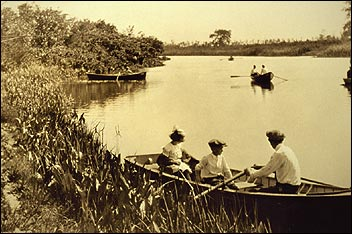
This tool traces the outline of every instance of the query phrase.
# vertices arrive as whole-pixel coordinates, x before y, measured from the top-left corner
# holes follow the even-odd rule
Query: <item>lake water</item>
[[[224,140],[228,145],[224,150],[224,154],[231,167],[241,169],[255,164],[265,164],[270,158],[273,151],[265,135],[266,130],[279,129],[286,135],[285,144],[293,148],[300,162],[303,177],[343,186],[351,186],[351,93],[342,83],[350,64],[349,58],[278,57],[235,57],[233,62],[222,56],[171,56],[163,67],[148,68],[146,82],[110,82],[74,84],[66,85],[66,91],[74,97],[79,114],[83,113],[89,125],[104,129],[103,139],[109,149],[116,152],[118,148],[123,156],[135,154],[160,153],[162,146],[170,142],[169,135],[174,125],[184,129],[187,135],[184,146],[190,154],[199,159],[210,152],[207,142],[214,137]],[[259,69],[262,63],[275,74],[271,87],[252,86],[248,75],[254,63]],[[121,137],[118,144],[116,129],[120,129]],[[231,78],[231,76],[245,76]]]

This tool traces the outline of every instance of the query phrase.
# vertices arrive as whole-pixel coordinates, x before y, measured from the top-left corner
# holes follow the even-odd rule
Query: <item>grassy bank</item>
[[[203,45],[191,45],[187,46],[171,45],[165,45],[163,54],[166,56],[192,56],[200,55],[205,56],[237,56],[306,56],[329,57],[351,57],[351,45],[350,41],[332,40],[334,41],[309,41],[287,42],[264,44],[259,44],[237,45],[221,47],[214,47]]]
[[[261,223],[249,219],[237,220],[232,223],[223,211],[211,211],[195,202],[183,200],[161,187],[160,181],[153,181],[131,169],[124,167],[121,156],[107,150],[107,146],[103,144],[103,135],[95,128],[90,129],[86,126],[83,114],[79,115],[72,108],[72,100],[65,96],[58,82],[54,81],[52,77],[60,78],[61,73],[58,67],[45,67],[36,63],[1,74],[1,129],[1,174],[1,202],[2,206],[1,219],[1,232],[8,232],[159,232],[268,232],[267,228]]]

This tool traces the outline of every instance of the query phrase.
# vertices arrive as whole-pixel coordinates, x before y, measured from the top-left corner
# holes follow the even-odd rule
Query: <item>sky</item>
[[[270,39],[292,39],[303,40],[317,38],[320,34],[340,37],[344,25],[347,20],[347,15],[343,9],[346,5],[345,1],[27,1],[28,3],[35,3],[42,9],[50,8],[66,14],[68,18],[75,18],[79,20],[88,19],[92,21],[102,20],[116,26],[119,32],[126,32],[127,28],[133,26],[135,34],[142,33],[146,36],[152,36],[166,43],[195,42],[211,42],[209,35],[220,29],[231,30],[231,41],[255,42]],[[2,1],[0,5],[15,8],[26,1]]]

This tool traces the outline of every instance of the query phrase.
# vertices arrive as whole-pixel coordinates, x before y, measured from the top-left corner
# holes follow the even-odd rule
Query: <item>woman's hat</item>
[[[215,145],[215,147],[220,146],[226,147],[227,145],[224,141],[216,139],[213,139],[209,141],[208,144],[210,147],[214,147]]]
[[[185,133],[184,130],[181,129],[175,126],[173,129],[172,133],[169,135],[171,139],[175,141],[179,141],[183,139],[185,137]]]
[[[268,136],[269,141],[283,141],[285,137],[285,135],[284,134],[277,130],[270,130],[272,131],[267,131],[266,134],[267,138]]]

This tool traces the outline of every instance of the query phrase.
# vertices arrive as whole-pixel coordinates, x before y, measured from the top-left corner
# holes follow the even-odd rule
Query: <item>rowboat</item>
[[[118,80],[120,81],[124,81],[141,80],[145,80],[146,78],[146,72],[139,72],[137,73],[126,74],[120,75],[118,76]]]
[[[230,61],[233,61],[234,60],[233,56],[229,56],[231,57],[227,59]]]
[[[271,83],[269,82],[273,79],[274,75],[272,72],[269,72],[264,74],[258,75],[251,75],[251,79],[257,83]]]
[[[302,183],[297,194],[284,194],[257,192],[258,188],[263,187],[267,187],[275,184],[275,178],[273,174],[267,177],[259,178],[252,183],[247,182],[248,178],[241,170],[231,169],[233,178],[238,177],[234,182],[238,189],[233,189],[222,187],[216,189],[208,184],[203,184],[163,172],[160,172],[157,162],[158,154],[146,154],[142,155],[128,155],[124,159],[126,165],[133,168],[140,173],[148,174],[149,177],[156,180],[161,179],[165,184],[172,182],[176,184],[175,188],[180,188],[186,184],[190,189],[197,196],[204,194],[199,201],[203,204],[215,208],[222,206],[232,220],[235,220],[240,211],[246,211],[248,216],[268,224],[273,232],[351,232],[351,188],[347,188],[328,184],[310,179],[302,178]],[[194,161],[190,168],[194,167]]]
[[[103,74],[91,73],[87,73],[88,79],[89,80],[106,81],[106,80],[109,81],[113,81],[117,80],[118,74]]]

